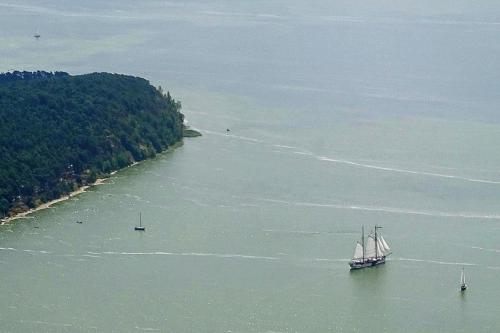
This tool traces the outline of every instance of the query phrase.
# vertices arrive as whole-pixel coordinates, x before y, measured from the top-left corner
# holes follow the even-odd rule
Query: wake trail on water
[[[337,234],[341,235],[350,234],[357,234],[357,233],[345,231],[346,232],[336,231],[317,231],[295,230],[273,229],[263,229],[262,231],[266,233],[286,234],[299,235],[332,235]]]
[[[318,159],[322,161],[334,162],[335,163],[351,165],[364,168],[373,169],[392,172],[403,173],[426,176],[453,179],[461,180],[471,182],[483,183],[490,184],[500,184],[500,181],[487,180],[483,179],[470,178],[448,174],[436,173],[403,169],[366,164],[356,162],[348,160],[330,158],[322,156],[317,156]]]
[[[136,326],[135,329],[142,331],[161,331],[161,329],[156,328],[140,327]]]
[[[139,256],[168,256],[191,257],[207,257],[223,259],[237,259],[252,260],[279,261],[285,259],[283,256],[288,257],[285,253],[281,253],[282,257],[268,256],[260,256],[240,254],[202,253],[204,252],[166,252],[162,251],[146,252],[123,252],[111,251],[95,252],[89,251],[81,255],[75,254],[56,254],[52,252],[41,250],[17,249],[10,247],[0,247],[0,251],[11,251],[33,255],[33,254],[50,255],[61,257],[66,257],[77,258],[78,261],[86,261],[86,259],[101,259],[106,256],[128,256],[132,257]],[[395,261],[444,265],[484,267],[493,270],[500,270],[500,267],[496,266],[483,265],[475,263],[446,261],[435,259],[423,259],[415,258],[393,257],[387,259],[388,262]],[[333,263],[345,263],[350,261],[350,258],[323,258],[318,257],[314,258],[294,258],[300,261],[306,260],[307,261]],[[486,249],[479,247],[473,247],[471,248],[482,250],[496,252],[500,252],[498,249]],[[62,264],[60,267],[64,267]]]
[[[113,255],[134,256],[138,255],[153,256],[159,255],[176,256],[204,257],[227,258],[253,259],[268,260],[281,260],[277,257],[263,256],[258,256],[238,254],[226,254],[210,253],[188,252],[177,253],[175,252],[165,252],[161,251],[151,252],[117,252],[107,251],[100,254],[107,255]]]
[[[214,131],[200,129],[201,132],[207,134],[215,135],[225,137],[233,138],[245,141],[257,143],[265,143],[264,141],[254,138],[253,138],[226,133],[225,134],[216,132]]]
[[[273,148],[283,148],[285,152],[289,152],[294,149],[293,154],[308,157],[312,157],[320,161],[329,162],[340,164],[348,165],[356,167],[388,172],[422,176],[455,180],[477,183],[499,185],[500,181],[487,179],[465,177],[451,174],[441,173],[437,173],[415,170],[399,168],[397,167],[383,166],[372,164],[362,163],[351,160],[317,155],[299,147],[290,146],[277,143],[267,143],[261,139],[253,138],[231,134],[225,134],[208,130],[199,130],[202,132],[208,134],[220,136],[225,136],[249,142],[260,143]],[[448,168],[451,169],[457,169],[453,168]]]
[[[22,249],[18,249],[10,247],[0,247],[0,251],[7,251],[18,252],[22,252],[36,254],[36,253],[43,254],[52,254],[52,253],[47,251],[41,250]]]
[[[112,256],[175,256],[198,257],[209,257],[225,259],[240,259],[257,260],[276,261],[282,259],[278,257],[249,255],[229,253],[230,254],[194,252],[166,252],[162,251],[146,252],[121,252],[111,251],[95,252],[89,251],[84,254],[79,255],[69,254],[57,254],[52,252],[41,250],[18,249],[10,247],[0,247],[0,250],[24,253],[52,255],[67,257],[73,257],[100,258],[105,255]]]
[[[443,265],[448,265],[467,266],[481,266],[479,265],[474,263],[458,262],[451,262],[436,260],[424,259],[408,258],[404,258],[400,257],[398,258],[392,258],[387,260],[390,261],[399,261],[418,262],[429,263]]]
[[[301,207],[315,207],[363,211],[372,211],[393,214],[398,214],[415,215],[437,217],[461,218],[468,219],[477,219],[500,220],[500,215],[488,215],[473,213],[457,213],[433,211],[423,211],[391,207],[379,206],[352,205],[346,204],[337,204],[302,202],[287,201],[275,199],[255,198],[254,200]]]
[[[485,248],[476,246],[471,246],[472,250],[473,249],[484,251],[491,252],[500,253],[500,249],[489,248]]]

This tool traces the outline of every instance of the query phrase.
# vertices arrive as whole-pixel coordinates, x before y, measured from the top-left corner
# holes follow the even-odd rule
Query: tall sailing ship
[[[390,255],[392,252],[389,246],[383,237],[378,231],[381,227],[375,225],[374,232],[369,234],[365,243],[364,231],[364,227],[362,227],[362,233],[361,242],[357,242],[353,258],[349,263],[351,270],[363,268],[385,263],[386,256]]]

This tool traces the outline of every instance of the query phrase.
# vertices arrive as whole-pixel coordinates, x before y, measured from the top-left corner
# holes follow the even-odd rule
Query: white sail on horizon
[[[377,247],[378,255],[380,256],[384,256],[386,255],[386,251],[381,242],[380,238],[378,236],[377,238]]]
[[[389,254],[390,253],[392,252],[389,246],[383,237],[383,236],[380,235],[379,237],[384,249],[385,253]]]
[[[353,259],[362,259],[363,257],[363,246],[358,242],[356,245],[355,251],[354,254]]]
[[[367,240],[365,250],[365,257],[369,258],[373,258],[376,257],[376,246],[375,241],[372,235],[367,236]]]
[[[385,256],[391,253],[391,251],[389,247],[384,246],[384,241],[386,245],[387,244],[384,239],[380,237],[382,236],[377,235],[377,242],[375,242],[375,240],[374,235],[370,234],[367,238],[367,240],[365,248],[365,257],[368,258],[375,258],[376,256],[380,257]]]
[[[391,253],[390,248],[384,246],[383,238],[380,237],[382,236],[378,236],[377,239],[379,250],[381,254],[385,256]]]

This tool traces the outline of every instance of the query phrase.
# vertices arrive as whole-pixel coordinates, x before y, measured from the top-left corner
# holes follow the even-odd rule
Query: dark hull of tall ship
[[[363,260],[353,260],[349,262],[350,268],[352,270],[360,269],[368,267],[370,267],[385,263],[386,256],[382,256],[384,257],[372,258],[367,258]]]

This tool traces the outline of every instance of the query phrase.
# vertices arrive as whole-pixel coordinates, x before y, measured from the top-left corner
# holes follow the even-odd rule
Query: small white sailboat
[[[135,226],[134,230],[137,231],[145,231],[145,227],[143,226],[142,225],[142,214],[141,212],[139,216],[140,218],[140,222],[139,226]]]
[[[39,32],[38,33],[38,28],[37,30],[33,37],[37,39],[38,40],[41,36]]]
[[[464,268],[462,268],[460,284],[460,289],[461,291],[465,291],[467,288],[465,273],[464,272]]]
[[[351,270],[363,268],[373,266],[380,264],[385,263],[386,256],[390,255],[392,252],[389,246],[383,237],[379,234],[378,229],[383,228],[375,225],[374,232],[367,237],[366,244],[365,242],[364,231],[364,227],[362,227],[362,233],[361,242],[358,241],[356,245],[354,255],[352,259],[349,263]]]

